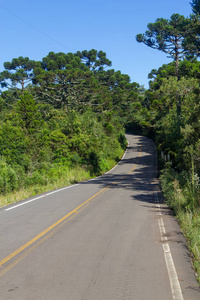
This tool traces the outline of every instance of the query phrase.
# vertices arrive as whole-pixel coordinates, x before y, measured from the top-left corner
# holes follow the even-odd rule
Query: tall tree
[[[190,3],[192,7],[192,9],[194,14],[200,14],[200,0],[194,0]]]
[[[64,70],[70,68],[75,68],[84,69],[86,70],[85,64],[81,62],[81,58],[76,55],[77,54],[69,53],[66,54],[62,52],[56,53],[52,52],[48,52],[50,53],[45,57],[42,60],[41,64],[43,69],[47,71]]]
[[[200,56],[200,0],[193,0],[191,4],[193,13],[190,17],[191,22],[189,27],[188,34],[183,44],[187,53],[190,55],[197,56],[197,57]]]
[[[40,62],[37,62],[33,60],[31,60],[27,57],[23,57],[21,56],[17,58],[15,58],[10,62],[5,62],[4,65],[5,70],[4,71],[0,73],[0,82],[2,87],[8,88],[12,88],[17,87],[18,84],[22,85],[21,86],[22,93],[24,93],[25,86],[29,83],[31,82],[34,77],[33,69],[36,67],[40,66]]]
[[[81,58],[81,59],[90,70],[103,70],[105,67],[113,65],[112,64],[112,62],[106,57],[106,53],[102,51],[98,51],[94,49],[92,49],[89,51],[85,50],[81,52],[79,50],[76,54],[77,56]]]
[[[63,70],[47,71],[41,69],[37,69],[35,80],[36,85],[35,90],[40,99],[45,102],[53,104],[55,107],[60,108],[62,107],[66,109],[66,112],[69,112],[69,109],[77,109],[81,106],[88,104],[91,100],[91,97],[94,97],[95,94],[93,88],[95,87],[96,81],[94,77],[94,74],[87,69],[87,71],[84,71],[78,68],[72,68],[67,69]]]
[[[32,95],[25,92],[24,95],[22,95],[16,105],[16,111],[18,114],[21,120],[20,125],[24,128],[29,132],[33,132],[41,127],[42,124],[41,119],[41,115],[38,111],[36,101],[34,100]]]
[[[35,75],[33,83],[35,84],[35,90],[40,99],[51,103],[57,107],[65,107],[67,112],[70,109],[79,109],[85,105],[92,106],[102,106],[102,101],[98,104],[99,99],[102,99],[102,93],[104,96],[109,88],[100,86],[99,87],[97,73],[104,72],[103,68],[112,64],[106,57],[106,52],[93,50],[87,51],[79,51],[75,54],[71,53],[66,54],[61,52],[59,53],[50,52],[47,56],[42,59],[41,67],[33,69]]]
[[[149,72],[148,77],[151,81],[149,82],[150,86],[151,89],[155,90],[159,89],[162,84],[164,78],[165,78],[169,79],[171,76],[176,77],[175,62],[170,62],[169,64],[165,64],[160,67],[156,70],[157,69],[152,69],[150,73]],[[196,60],[198,59],[193,59],[191,60],[186,60],[180,61],[179,66],[179,78],[185,77],[186,78],[195,78],[200,79],[200,62]]]
[[[158,18],[155,23],[150,23],[147,25],[148,29],[144,34],[139,34],[136,36],[136,40],[141,43],[143,43],[150,47],[161,51],[167,54],[171,58],[175,61],[176,65],[176,71],[177,77],[179,72],[179,60],[185,56],[186,52],[183,46],[183,43],[188,33],[188,27],[190,23],[190,19],[184,17],[184,16],[177,14],[173,14],[169,20],[162,18]]]

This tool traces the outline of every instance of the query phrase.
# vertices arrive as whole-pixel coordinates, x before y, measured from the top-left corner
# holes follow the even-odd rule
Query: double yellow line
[[[88,205],[90,201],[99,196],[105,192],[109,189],[111,185],[116,183],[118,182],[113,182],[109,185],[104,188],[84,202],[80,205],[70,212],[53,224],[39,234],[12,253],[0,261],[0,267],[2,266],[12,259],[18,255],[18,254],[22,253],[21,256],[18,258],[12,263],[7,266],[1,270],[0,271],[0,277],[1,277],[11,269],[30,253],[43,242],[53,235],[67,222],[71,219],[84,208]],[[128,174],[132,173],[136,167],[138,165],[134,164],[133,168],[128,172]],[[140,150],[138,158],[141,156],[141,150]],[[24,252],[23,254],[22,252],[26,249],[28,250]],[[126,175],[122,177],[126,177],[128,175]],[[26,248],[31,247],[28,249]]]
[[[1,271],[0,272],[0,277],[2,276],[15,265],[31,252],[35,248],[45,240],[49,238],[51,236],[65,223],[71,219],[74,215],[78,213],[89,204],[89,202],[98,196],[104,193],[110,187],[108,184],[108,186],[101,190],[97,193],[87,200],[70,212],[53,224],[39,234],[12,253],[0,261],[0,267],[13,258],[33,244],[38,241],[39,241],[38,244],[34,245],[35,246],[30,248],[26,253],[10,266],[9,266]],[[40,241],[38,240],[45,236],[46,237],[41,240]],[[51,231],[53,231],[49,234],[47,234]]]

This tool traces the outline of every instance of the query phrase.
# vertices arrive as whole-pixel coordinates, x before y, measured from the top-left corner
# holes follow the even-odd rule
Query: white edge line
[[[158,221],[159,228],[161,237],[163,251],[166,265],[170,282],[171,292],[172,290],[172,295],[174,300],[184,300],[178,277],[174,263],[170,248],[166,234],[166,230],[164,224],[161,211],[157,193],[156,192],[157,200],[157,215],[159,216]]]
[[[23,202],[13,206],[5,209],[4,211],[9,211],[18,207],[25,205],[29,203],[50,195],[61,191],[67,189],[77,186],[83,183],[89,182],[90,181],[95,180],[109,173],[116,168],[119,164],[124,158],[127,152],[129,147],[129,143],[127,139],[127,141],[128,143],[126,151],[125,150],[124,154],[121,159],[118,163],[118,164],[113,167],[112,169],[98,177],[90,179],[86,181],[85,181],[72,185],[62,188],[58,189],[48,193],[42,195],[37,197]]]
[[[173,299],[176,300],[184,300],[181,288],[176,270],[171,252],[170,245],[169,247],[168,239],[166,235],[166,231],[163,219],[159,200],[157,192],[156,191],[156,196],[157,208],[156,208],[158,219],[158,224],[161,238],[163,251],[166,265],[170,282],[170,285]],[[154,145],[156,157],[156,176],[157,174],[157,152],[156,148],[155,143],[153,143]]]
[[[7,211],[11,210],[20,206],[22,206],[29,203],[42,198],[50,195],[61,191],[67,189],[74,187],[78,185],[80,185],[80,183],[79,183],[72,185],[56,190],[53,191],[48,193],[35,198],[29,200],[22,203],[16,205],[6,209],[4,210]]]

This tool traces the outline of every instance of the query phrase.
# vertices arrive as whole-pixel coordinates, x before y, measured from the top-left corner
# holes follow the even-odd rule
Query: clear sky
[[[107,56],[112,62],[112,68],[130,76],[131,80],[143,85],[148,89],[148,73],[153,69],[157,69],[163,64],[172,61],[165,54],[141,44],[137,43],[135,38],[136,34],[145,32],[147,28],[147,24],[161,17],[169,19],[173,13],[178,13],[185,16],[189,16],[192,12],[190,2],[190,0],[87,0],[38,0],[31,1],[23,0],[0,0],[0,72],[4,70],[3,63],[11,60],[20,56],[28,57],[34,60],[42,60],[50,51],[66,53],[93,49],[106,51]]]

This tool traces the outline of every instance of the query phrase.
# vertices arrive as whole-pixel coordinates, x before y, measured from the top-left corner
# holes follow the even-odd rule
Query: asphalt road
[[[29,300],[116,300],[120,299],[131,300],[168,300],[172,299],[183,300],[200,300],[200,290],[196,281],[190,258],[184,238],[176,221],[171,212],[162,201],[156,176],[156,157],[154,145],[149,139],[143,137],[128,135],[129,146],[123,160],[110,172],[98,178],[82,183],[25,200],[19,203],[0,209],[0,299]]]

